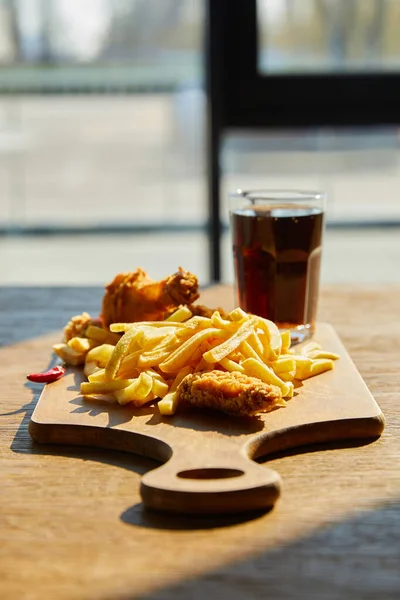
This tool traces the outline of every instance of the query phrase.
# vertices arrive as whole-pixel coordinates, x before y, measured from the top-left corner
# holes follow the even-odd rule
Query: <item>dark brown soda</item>
[[[316,316],[323,226],[323,212],[317,208],[282,204],[277,206],[256,205],[235,211],[231,217],[235,271],[239,305],[246,311],[272,320],[282,328],[293,328],[305,326],[313,330]]]

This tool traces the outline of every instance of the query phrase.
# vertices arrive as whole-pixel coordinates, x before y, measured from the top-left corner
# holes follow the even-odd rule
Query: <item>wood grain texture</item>
[[[140,478],[158,465],[153,460],[116,451],[54,446],[39,446],[31,441],[27,427],[42,386],[26,382],[26,374],[46,368],[52,361],[51,344],[59,340],[61,327],[72,314],[85,310],[98,311],[102,291],[98,288],[12,288],[0,290],[0,380],[2,389],[0,415],[0,597],[5,599],[34,598],[84,599],[171,598],[286,598],[397,598],[399,594],[400,500],[400,396],[400,288],[394,286],[372,289],[340,286],[322,290],[319,319],[332,323],[366,383],[387,418],[383,435],[372,443],[356,442],[352,445],[331,444],[291,455],[290,451],[275,454],[266,464],[280,473],[284,492],[270,513],[255,512],[252,519],[233,516],[197,517],[170,515],[144,510],[139,494]],[[225,287],[206,291],[202,302],[228,307],[233,301],[232,289]]]
[[[278,498],[280,491],[280,478],[276,472],[256,464],[250,459],[262,457],[269,453],[319,442],[373,438],[382,434],[384,417],[337,336],[331,325],[322,323],[318,325],[314,338],[324,349],[334,352],[340,356],[333,370],[307,380],[297,387],[293,398],[285,408],[251,418],[230,418],[213,411],[200,411],[190,407],[181,407],[173,417],[162,417],[155,406],[147,405],[140,409],[87,400],[80,395],[80,383],[85,380],[81,369],[71,369],[63,378],[44,388],[32,416],[29,429],[34,440],[41,443],[55,443],[112,448],[135,453],[159,460],[165,464],[144,476],[141,483],[141,498],[147,507],[180,514],[210,514],[233,513],[270,508]]]

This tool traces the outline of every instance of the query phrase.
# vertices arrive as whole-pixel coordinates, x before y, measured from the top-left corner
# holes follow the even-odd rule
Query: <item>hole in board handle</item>
[[[243,471],[237,469],[225,468],[204,468],[200,469],[191,469],[179,472],[177,475],[178,477],[186,479],[218,479],[238,477],[244,475]]]

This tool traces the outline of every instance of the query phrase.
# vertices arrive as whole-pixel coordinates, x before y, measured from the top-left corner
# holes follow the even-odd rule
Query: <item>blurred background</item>
[[[203,285],[210,281],[207,234],[208,208],[206,181],[206,113],[204,53],[205,9],[204,0],[0,0],[0,285],[83,284],[105,285],[118,272],[143,267],[153,278],[162,278],[181,266],[196,273]],[[242,131],[225,135],[222,152],[222,209],[223,236],[222,281],[233,281],[228,224],[227,194],[230,189],[260,187],[320,188],[329,196],[323,272],[323,283],[348,282],[366,284],[400,281],[400,140],[398,127],[374,127],[253,133]],[[259,49],[258,66],[261,73],[384,72],[400,70],[400,0],[258,0]]]

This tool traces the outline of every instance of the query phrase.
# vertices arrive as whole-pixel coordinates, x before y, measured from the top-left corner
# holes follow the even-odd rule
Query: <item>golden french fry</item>
[[[169,392],[169,388],[168,384],[159,380],[155,378],[153,378],[151,391],[154,393],[155,397],[162,398],[164,398],[167,393]]]
[[[279,375],[280,379],[285,382],[293,381],[295,377],[296,373],[296,369],[292,369],[294,370],[280,372]]]
[[[101,368],[105,368],[114,350],[115,346],[108,344],[103,344],[93,348],[89,350],[86,356],[86,362],[94,362]]]
[[[87,376],[88,380],[90,383],[99,382],[104,382],[105,380],[105,369],[103,369],[97,368],[97,370]]]
[[[256,353],[258,357],[262,360],[263,352],[263,345],[257,332],[252,332],[247,340],[248,343],[253,349]]]
[[[154,378],[163,383],[166,383],[166,381],[162,375],[154,370],[150,368],[145,371],[145,372]]]
[[[181,343],[174,333],[170,336],[167,336],[163,343],[161,343],[152,350],[148,351],[144,351],[140,356],[138,360],[138,366],[141,368],[146,369],[150,367],[159,366],[162,361],[170,357],[173,352],[181,345]]]
[[[251,334],[253,330],[252,328],[255,323],[257,318],[253,317],[242,324],[236,332],[225,341],[203,355],[204,359],[208,362],[219,362],[223,358],[227,357],[230,353],[238,348]]]
[[[133,327],[137,325],[137,323],[113,323],[109,325],[109,327],[110,331],[116,333],[124,333],[126,332]]]
[[[66,343],[61,343],[53,345],[53,349],[56,354],[66,363],[73,366],[83,365],[85,361],[86,352],[78,352],[72,348]]]
[[[108,394],[117,390],[122,389],[127,386],[131,384],[133,380],[118,380],[99,382],[82,382],[80,387],[81,395]]]
[[[282,390],[282,395],[286,400],[292,398],[294,393],[294,386],[293,382],[286,382],[285,385],[286,386],[284,390]]]
[[[331,370],[334,368],[334,364],[333,360],[327,359],[315,359],[311,367],[311,372],[310,376],[313,376],[318,375],[326,371]]]
[[[118,343],[120,336],[115,333],[112,333],[103,328],[94,325],[90,325],[86,328],[85,333],[86,337],[96,341],[100,343],[105,343],[114,345]]]
[[[129,351],[130,344],[138,333],[139,329],[132,327],[125,333],[123,335],[115,346],[113,351],[105,368],[105,380],[110,381],[114,379],[117,373],[122,360]]]
[[[299,350],[299,355],[307,356],[309,352],[311,352],[317,350],[321,350],[321,345],[316,342],[310,342],[306,344]]]
[[[219,361],[219,364],[224,367],[227,371],[238,371],[244,373],[244,367],[240,364],[235,361],[225,357]]]
[[[240,344],[239,349],[242,354],[244,358],[254,358],[257,360],[262,360],[255,350],[252,347],[248,342],[246,339],[245,341]]]
[[[122,359],[120,365],[116,374],[116,378],[124,379],[129,378],[136,378],[139,374],[139,370],[138,363],[139,359],[142,354],[142,350],[140,349],[129,354]]]
[[[285,330],[281,332],[281,339],[282,341],[281,354],[285,354],[287,352],[291,345],[291,337],[290,332],[289,330]]]
[[[67,341],[67,345],[74,350],[79,353],[86,353],[92,348],[100,344],[94,340],[91,340],[87,338],[78,337],[74,337]]]
[[[186,363],[190,361],[197,348],[205,341],[211,338],[217,338],[225,340],[231,335],[229,331],[212,328],[209,328],[204,330],[200,331],[195,334],[180,346],[163,362],[159,363],[159,368],[166,373],[174,373],[179,371]],[[207,360],[206,356],[207,352],[202,356]],[[217,362],[211,360],[207,362]]]
[[[212,327],[211,318],[200,316],[194,316],[182,324],[185,326],[181,329],[176,331],[176,334],[179,339],[186,338],[186,339],[199,331]]]
[[[296,363],[295,359],[291,356],[281,356],[275,361],[274,361],[268,365],[273,369],[275,373],[279,375],[283,372],[296,371]]]
[[[134,406],[139,407],[155,398],[151,393],[154,379],[149,374],[142,372],[139,377],[131,381],[129,385],[122,389],[114,391],[114,395],[120,405],[124,405],[131,402]]]
[[[145,327],[162,328],[169,327],[173,327],[177,329],[185,327],[186,323],[175,322],[163,320],[164,321],[143,321],[131,323],[116,323],[110,324],[110,332],[125,332],[129,331],[133,327],[138,328]]]
[[[86,360],[84,366],[84,374],[89,380],[89,376],[90,376],[98,371],[99,371],[103,370],[98,366],[96,362],[92,362]]]
[[[295,361],[296,369],[295,379],[302,380],[306,379],[310,376],[311,372],[311,367],[313,362],[310,358],[300,355],[292,355],[291,358]]]
[[[144,327],[142,330],[142,334],[140,338],[140,347],[144,350],[148,351],[153,349],[157,346],[164,343],[168,334],[173,340],[175,337],[175,333],[176,329],[172,327],[168,328],[158,328]]]
[[[188,307],[183,305],[182,305],[175,311],[165,319],[166,321],[171,322],[169,321],[176,322],[181,322],[185,321],[191,317],[192,317],[192,313]]]
[[[242,364],[246,374],[250,376],[256,377],[267,383],[278,386],[282,392],[282,397],[287,397],[290,392],[293,385],[290,385],[290,382],[284,382],[279,376],[275,374],[273,370],[265,364],[253,358],[247,358]]]
[[[230,310],[229,317],[230,317],[232,321],[236,321],[248,320],[250,317],[250,315],[244,311],[239,307],[238,307],[231,311]]]
[[[164,396],[163,399],[158,402],[158,406],[159,410],[162,415],[173,415],[176,411],[178,404],[178,397],[176,391],[183,378],[194,371],[188,366],[184,366],[178,373],[174,381],[171,386],[169,393]]]
[[[278,358],[281,352],[282,344],[282,340],[281,335],[278,328],[275,323],[262,317],[258,317],[257,322],[257,327],[261,329],[266,335],[267,344],[264,341],[264,360],[269,361],[274,360]],[[260,336],[261,341],[265,336]]]
[[[325,359],[336,360],[340,358],[338,354],[331,352],[320,350],[313,350],[315,351],[311,351],[307,352],[307,357],[311,358],[312,359]]]
[[[218,329],[226,329],[233,332],[237,331],[237,330],[239,326],[238,324],[231,320],[227,320],[222,318],[219,311],[214,311],[214,312],[211,317],[211,321],[212,325]]]

